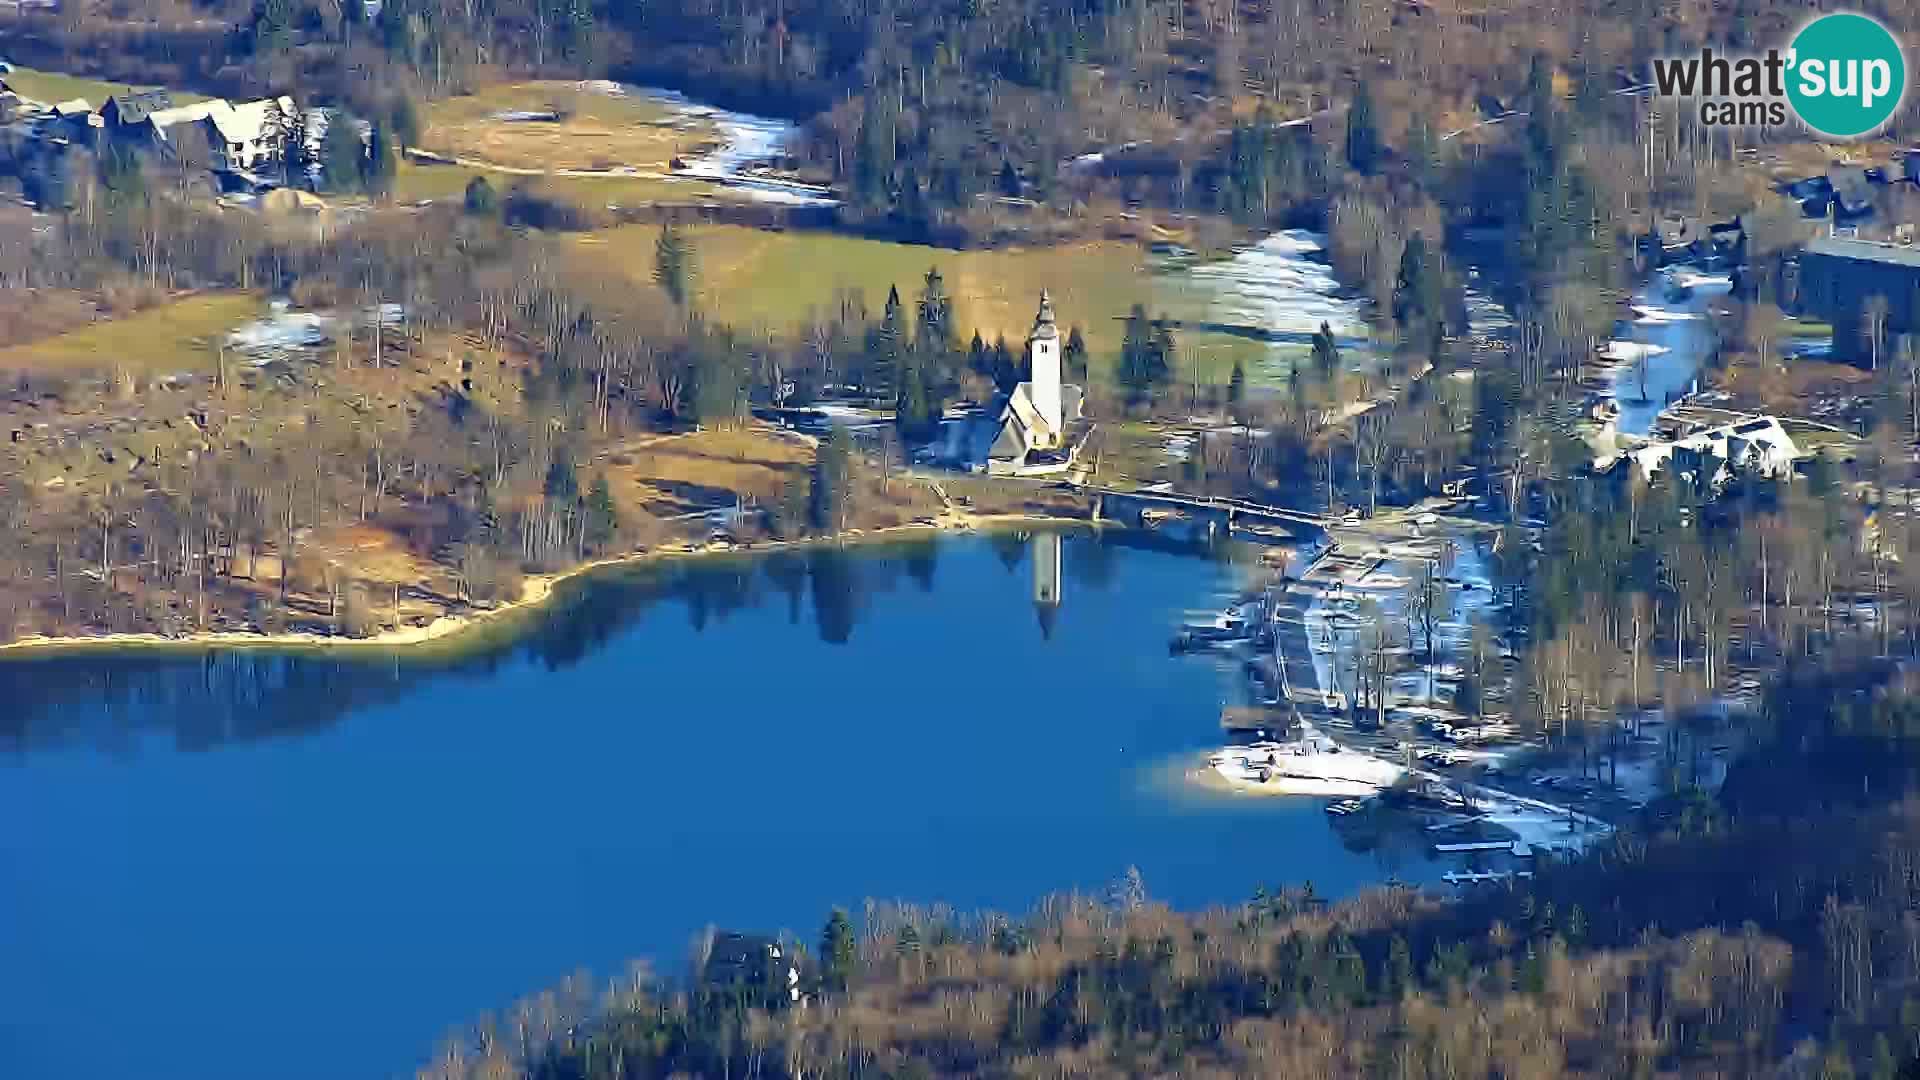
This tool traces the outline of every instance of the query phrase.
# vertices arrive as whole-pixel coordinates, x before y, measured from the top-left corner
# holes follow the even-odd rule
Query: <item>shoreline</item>
[[[195,651],[229,648],[260,649],[302,649],[397,652],[424,645],[447,643],[513,617],[533,613],[550,601],[560,585],[592,574],[671,560],[715,556],[753,556],[766,552],[826,546],[854,546],[919,534],[990,532],[1029,526],[1100,527],[1096,521],[1040,514],[993,514],[944,517],[934,524],[901,524],[869,530],[853,530],[836,536],[759,542],[750,547],[663,547],[597,559],[558,572],[525,576],[520,597],[494,607],[440,615],[424,625],[401,627],[361,638],[303,632],[270,634],[236,631],[217,631],[169,637],[149,632],[57,637],[31,636],[0,645],[0,662],[40,654],[121,649]]]

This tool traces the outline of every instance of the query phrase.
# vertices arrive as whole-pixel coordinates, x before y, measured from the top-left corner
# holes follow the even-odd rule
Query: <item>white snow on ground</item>
[[[1365,335],[1361,300],[1340,296],[1340,287],[1329,265],[1314,258],[1324,252],[1324,236],[1303,230],[1288,230],[1275,234],[1225,260],[1192,266],[1187,279],[1209,293],[1208,318],[1218,322],[1311,334],[1325,321],[1340,338]]]
[[[1604,359],[1619,362],[1632,362],[1663,354],[1670,351],[1667,347],[1646,343],[1642,343],[1615,339],[1607,342],[1599,351],[1599,356]]]
[[[1622,340],[1659,349],[1645,357],[1618,357],[1632,361],[1614,371],[1606,395],[1620,407],[1615,430],[1624,435],[1645,435],[1670,398],[1687,393],[1703,361],[1713,348],[1713,336],[1704,319],[1709,297],[1725,291],[1718,286],[1724,276],[1699,274],[1690,268],[1676,267],[1651,279],[1634,294],[1632,306],[1642,317],[1621,324]],[[1673,288],[1683,282],[1696,282],[1680,295],[1671,295]],[[1658,313],[1648,322],[1645,312]]]
[[[292,359],[303,352],[321,346],[333,338],[341,322],[338,314],[294,310],[286,299],[271,300],[268,315],[239,325],[227,335],[226,345],[242,356],[245,364],[257,367]],[[405,309],[401,304],[386,303],[365,308],[357,314],[355,325],[362,326],[400,327],[405,319]]]
[[[1395,675],[1390,709],[1418,701],[1451,711],[1452,690],[1461,673],[1459,664],[1470,644],[1473,622],[1488,619],[1494,603],[1487,534],[1455,530],[1442,526],[1439,533],[1416,540],[1390,544],[1383,550],[1384,560],[1369,565],[1331,597],[1317,597],[1306,613],[1317,681],[1325,688],[1335,688],[1335,672],[1353,670],[1352,650],[1359,646],[1363,627],[1357,615],[1363,597],[1377,603],[1382,617],[1393,629],[1399,653],[1425,650],[1424,634],[1416,628],[1416,640],[1406,641],[1406,591],[1416,561],[1439,559],[1450,552],[1451,564],[1435,567],[1442,579],[1450,579],[1444,591],[1444,606],[1436,623],[1434,645],[1440,657],[1434,672],[1434,700],[1428,701],[1428,677],[1424,663]]]
[[[318,346],[327,341],[337,320],[317,313],[292,311],[286,300],[276,300],[271,302],[269,315],[241,325],[229,333],[225,344],[243,355],[247,364],[258,366],[289,358],[300,351]]]
[[[1691,311],[1678,311],[1654,305],[1637,303],[1630,306],[1637,316],[1634,322],[1640,325],[1658,325],[1672,322],[1695,321],[1703,318],[1702,313]]]
[[[1724,274],[1705,273],[1691,267],[1682,265],[1668,268],[1665,274],[1676,288],[1711,295],[1722,295],[1730,292],[1732,288],[1731,276]]]
[[[1510,831],[1516,838],[1536,851],[1583,851],[1589,845],[1611,834],[1611,827],[1585,816],[1568,817],[1543,804],[1533,806],[1517,803],[1496,804],[1501,808],[1486,813],[1484,822]],[[1494,800],[1481,800],[1482,806]]]
[[[1384,357],[1369,341],[1365,317],[1368,300],[1342,289],[1325,259],[1325,236],[1307,230],[1287,230],[1273,234],[1223,260],[1196,262],[1184,259],[1160,265],[1154,270],[1155,310],[1179,319],[1286,335],[1289,340],[1262,342],[1266,360],[1247,370],[1255,386],[1275,386],[1310,353],[1310,338],[1324,322],[1340,341],[1344,363],[1363,368],[1374,366]],[[1471,273],[1465,299],[1470,332],[1481,339],[1503,337],[1514,325],[1507,311],[1475,287],[1477,280]]]
[[[858,406],[833,403],[819,403],[806,406],[809,411],[820,413],[830,422],[839,426],[854,427],[869,426],[891,422],[890,414]]]
[[[1288,335],[1295,340],[1262,342],[1266,360],[1247,370],[1255,385],[1277,385],[1294,366],[1310,354],[1310,338],[1324,322],[1342,342],[1342,354],[1347,363],[1370,364],[1378,359],[1375,350],[1362,343],[1367,334],[1363,299],[1344,293],[1324,258],[1324,236],[1306,230],[1287,230],[1273,234],[1225,259],[1197,263],[1185,260],[1161,266],[1153,272],[1157,310],[1179,319]]]
[[[1318,796],[1371,795],[1392,784],[1404,774],[1402,767],[1367,753],[1342,747],[1303,721],[1298,741],[1286,743],[1263,743],[1227,747],[1209,756],[1209,764],[1236,789],[1252,789],[1271,794]]]
[[[716,182],[741,191],[757,201],[798,206],[832,206],[839,202],[815,187],[750,174],[749,169],[781,158],[798,129],[792,122],[703,105],[678,92],[666,89],[631,87],[605,80],[592,80],[579,84],[583,89],[612,96],[647,98],[669,109],[672,121],[704,120],[712,124],[720,140],[717,146],[703,153],[683,157],[677,175]]]

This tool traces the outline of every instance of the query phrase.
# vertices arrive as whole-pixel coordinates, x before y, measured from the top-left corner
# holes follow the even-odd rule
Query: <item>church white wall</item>
[[[1060,341],[1055,337],[1037,337],[1029,343],[1032,372],[1032,390],[1034,407],[1052,432],[1063,430]]]

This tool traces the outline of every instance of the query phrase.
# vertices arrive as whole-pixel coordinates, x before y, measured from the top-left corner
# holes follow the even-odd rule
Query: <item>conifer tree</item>
[[[605,473],[598,473],[587,498],[585,530],[585,540],[589,548],[598,551],[603,550],[613,542],[619,529],[619,517]]]
[[[1374,115],[1374,105],[1368,83],[1364,78],[1357,82],[1355,95],[1348,112],[1346,126],[1346,157],[1352,168],[1364,175],[1370,175],[1377,166],[1380,150],[1379,136]]]
[[[1393,305],[1394,319],[1403,327],[1420,327],[1440,316],[1438,268],[1431,263],[1423,234],[1416,230],[1409,238],[1403,250],[1397,273]]]
[[[352,115],[341,109],[334,109],[329,114],[321,145],[321,167],[322,179],[328,189],[337,192],[350,192],[358,190],[362,185],[365,153],[357,121]]]
[[[1312,359],[1315,370],[1323,378],[1331,377],[1340,367],[1340,356],[1336,339],[1328,323],[1323,321],[1312,342]]]
[[[853,928],[844,909],[834,908],[822,932],[820,950],[820,959],[823,985],[829,992],[844,992],[854,972],[857,961],[856,944]]]
[[[663,226],[656,240],[654,279],[676,306],[685,307],[692,292],[693,255],[689,241],[675,224],[669,223]]]
[[[890,399],[896,395],[906,341],[906,329],[897,287],[890,287],[881,323],[869,327],[866,339],[866,372],[864,387],[870,395],[882,399]]]
[[[844,427],[835,426],[817,452],[812,475],[810,516],[814,527],[819,531],[836,534],[845,529],[851,518],[853,497],[852,488],[853,449],[851,437]]]
[[[1079,325],[1075,325],[1070,328],[1062,353],[1063,366],[1066,378],[1083,385],[1087,377],[1087,347]]]

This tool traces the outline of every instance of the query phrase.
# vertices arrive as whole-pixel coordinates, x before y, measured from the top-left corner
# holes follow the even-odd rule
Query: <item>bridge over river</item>
[[[1082,490],[1094,498],[1095,519],[1117,521],[1128,525],[1151,529],[1168,520],[1185,520],[1200,537],[1239,535],[1299,542],[1314,542],[1326,538],[1331,521],[1323,515],[1230,498],[1214,498],[1159,491],[1123,490],[1089,485]]]

